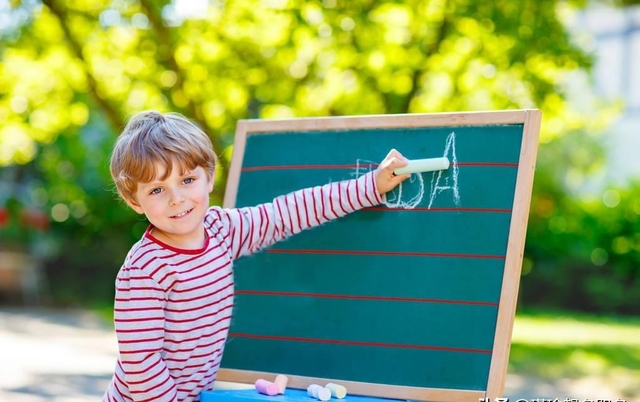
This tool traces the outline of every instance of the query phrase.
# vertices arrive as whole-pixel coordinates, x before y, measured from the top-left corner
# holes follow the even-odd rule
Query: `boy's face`
[[[154,237],[161,241],[177,248],[194,249],[202,247],[204,243],[203,219],[209,206],[209,194],[213,189],[214,179],[209,177],[204,169],[200,167],[190,171],[184,171],[174,159],[172,172],[165,180],[158,179],[165,174],[165,167],[161,165],[156,165],[156,179],[148,183],[139,183],[135,196],[135,200],[127,200],[127,202],[137,213],[144,214],[155,228],[152,233]]]

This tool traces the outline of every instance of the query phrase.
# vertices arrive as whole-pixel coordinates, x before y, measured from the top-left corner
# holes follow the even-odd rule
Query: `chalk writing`
[[[441,193],[445,191],[452,191],[453,195],[453,200],[456,206],[460,206],[460,199],[458,183],[458,178],[459,168],[457,163],[457,159],[455,145],[455,132],[451,132],[446,140],[443,157],[449,157],[451,173],[450,175],[444,175],[445,171],[441,171],[433,172],[432,177],[430,194],[428,208],[430,209],[436,197]]]
[[[384,202],[385,205],[390,208],[395,208],[412,209],[419,206],[424,196],[425,189],[424,180],[421,174],[413,174],[404,183],[408,182],[412,185],[407,186],[402,183],[397,187],[397,196],[394,192],[387,193]],[[371,161],[357,159],[355,171],[351,174],[358,177],[374,169],[377,164]],[[417,187],[417,191],[411,196],[411,194],[407,194],[407,187],[412,189]],[[411,197],[407,202],[403,200]]]
[[[435,199],[442,193],[446,191],[452,191],[454,204],[460,207],[460,199],[458,183],[459,168],[457,162],[457,158],[455,144],[455,132],[451,132],[446,139],[443,157],[447,157],[450,162],[450,174],[443,170],[431,172],[431,183],[429,195],[429,202],[427,208],[430,209]],[[415,209],[421,202],[424,197],[425,189],[423,174],[418,173],[414,173],[405,182],[400,184],[397,188],[397,192],[388,193],[385,198],[384,204],[390,208]],[[351,173],[352,176],[359,177],[376,168],[377,163],[368,160],[358,159],[356,163],[355,171]]]
[[[421,174],[412,174],[409,179],[399,185],[398,188],[397,196],[393,193],[388,193],[384,202],[387,207],[394,208],[412,209],[420,204],[424,196],[424,180]],[[402,185],[408,181],[411,184],[415,184],[411,188],[417,187],[417,191],[415,195],[406,202],[402,200],[403,192],[406,192],[406,187],[410,186]],[[390,196],[394,196],[391,200]]]

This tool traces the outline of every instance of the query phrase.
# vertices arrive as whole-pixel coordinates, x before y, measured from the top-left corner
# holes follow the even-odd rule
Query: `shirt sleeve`
[[[161,356],[164,336],[164,292],[158,283],[139,269],[123,267],[117,279],[114,312],[115,330],[119,349],[120,363],[126,378],[120,380],[126,384],[134,401],[165,401],[170,402],[177,401],[177,388],[174,380],[170,377],[168,369]]]
[[[271,202],[252,207],[222,210],[221,218],[226,220],[230,230],[230,248],[234,258],[254,253],[266,247],[304,230],[343,216],[360,209],[377,205],[382,203],[382,198],[377,189],[374,170],[358,178],[305,189],[278,197]]]

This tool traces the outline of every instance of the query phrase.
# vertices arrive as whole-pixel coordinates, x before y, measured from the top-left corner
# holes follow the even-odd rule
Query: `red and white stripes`
[[[182,250],[163,243],[153,237],[152,228],[148,229],[143,238],[132,247],[117,277],[114,313],[115,328],[120,352],[113,379],[102,401],[197,401],[201,391],[212,389],[220,363],[229,328],[233,304],[233,260],[241,256],[251,254],[301,231],[340,217],[356,210],[380,204],[382,200],[376,188],[374,171],[359,178],[298,191],[276,198],[273,202],[251,207],[235,209],[210,208],[204,219],[206,238],[204,248],[197,250]]]

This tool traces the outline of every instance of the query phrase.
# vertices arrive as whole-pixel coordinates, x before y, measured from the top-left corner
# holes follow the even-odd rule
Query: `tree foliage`
[[[111,135],[116,134],[131,113],[148,108],[178,111],[197,121],[212,136],[223,167],[229,164],[223,151],[238,118],[419,112],[540,107],[548,120],[565,114],[560,85],[564,73],[589,66],[589,59],[570,42],[557,14],[562,4],[556,0],[511,2],[447,1],[345,1],[243,0],[213,2],[198,14],[181,19],[176,4],[164,1],[45,0],[25,2],[6,12],[10,17],[29,11],[31,17],[20,27],[4,31],[2,59],[2,127],[3,163],[25,163],[36,157],[39,144],[53,143],[60,134],[76,135],[94,112],[109,122]]]
[[[590,70],[591,60],[570,38],[559,17],[571,13],[571,5],[559,0],[322,0],[216,0],[197,2],[154,0],[16,0],[0,2],[0,164],[17,173],[10,177],[21,177],[19,192],[25,204],[32,203],[51,211],[61,253],[53,268],[59,281],[67,275],[61,267],[77,267],[74,274],[96,279],[112,277],[129,245],[145,223],[114,200],[106,166],[111,146],[130,115],[145,108],[179,112],[197,122],[209,134],[220,158],[214,203],[222,201],[234,129],[238,119],[538,108],[543,111],[542,143],[549,143],[569,132],[600,126],[606,121],[606,113],[584,114],[566,102],[568,76]],[[87,255],[102,255],[105,259],[93,258],[91,269],[86,262]],[[188,4],[200,4],[195,11],[183,9]],[[94,291],[92,286],[72,291]],[[84,257],[75,252],[81,244]]]

